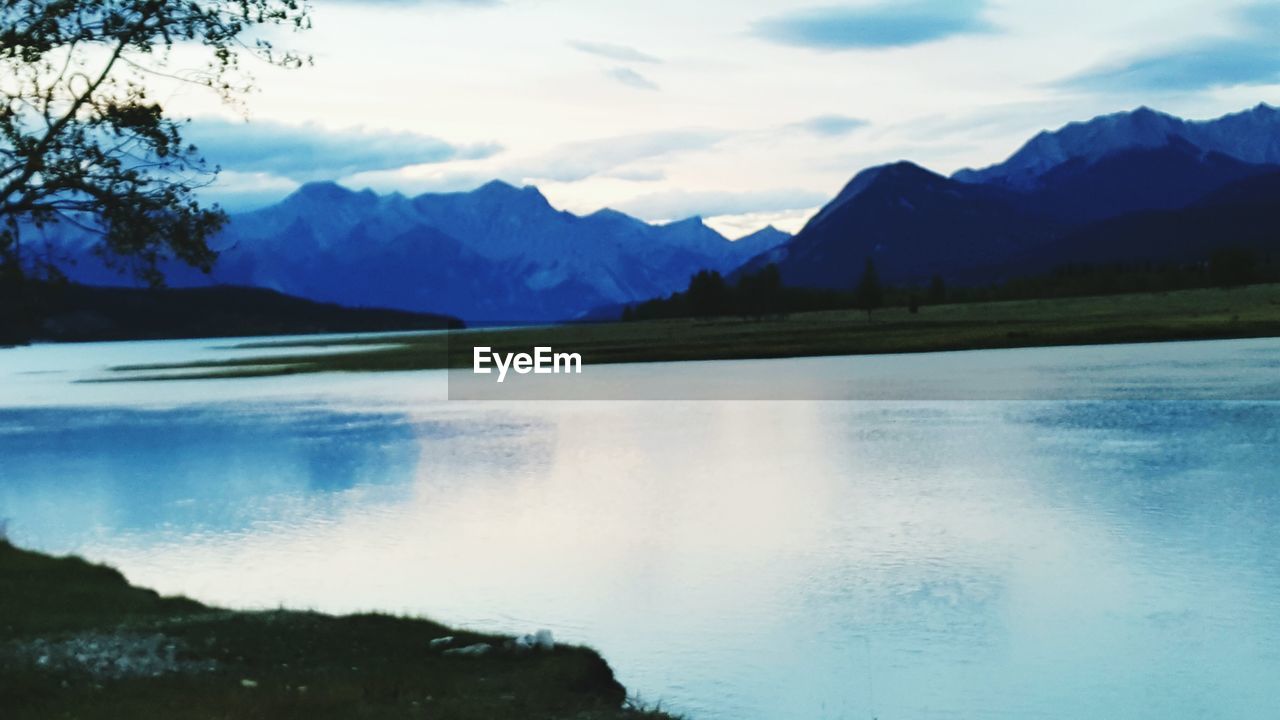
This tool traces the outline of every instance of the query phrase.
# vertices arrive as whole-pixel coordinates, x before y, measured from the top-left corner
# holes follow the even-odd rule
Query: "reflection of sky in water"
[[[105,397],[95,409],[43,405],[0,409],[0,509],[19,542],[115,562],[136,582],[226,605],[408,611],[489,630],[520,631],[543,627],[602,649],[630,688],[701,718],[1254,718],[1274,715],[1274,679],[1280,676],[1280,486],[1280,402],[1200,401],[465,404],[438,402],[439,387],[419,376],[333,376],[274,382],[189,383],[161,402]],[[1049,376],[1107,377],[1107,382],[1142,387],[1145,370],[1130,348],[1065,351]],[[1275,357],[1275,346],[1256,341],[1228,354],[1258,377]],[[1175,361],[1191,370],[1225,353],[1221,345],[1187,344]],[[847,372],[852,359],[829,359],[830,373]]]
[[[226,407],[151,411],[123,409],[38,409],[0,410],[0,494],[0,508],[33,497],[40,500],[13,518],[33,542],[65,547],[96,527],[115,533],[151,533],[158,530],[244,532],[254,523],[278,511],[322,509],[307,501],[323,496],[387,486],[402,495],[417,463],[417,432],[398,415],[340,414],[315,411],[288,413],[248,410],[228,414]],[[70,518],[76,518],[79,532],[67,534]]]

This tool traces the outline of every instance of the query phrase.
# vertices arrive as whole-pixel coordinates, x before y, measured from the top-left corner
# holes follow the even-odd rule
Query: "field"
[[[858,310],[819,312],[760,319],[723,318],[564,325],[508,329],[479,329],[436,334],[395,335],[345,340],[351,352],[308,353],[308,347],[333,346],[333,341],[268,342],[244,347],[294,347],[298,352],[275,357],[175,365],[143,365],[114,368],[130,379],[245,377],[332,371],[396,371],[471,366],[474,346],[492,347],[496,352],[527,352],[538,345],[581,354],[584,364],[923,352],[971,349],[1280,336],[1280,285],[1272,284],[1228,289],[1203,289],[1161,293],[929,306],[912,315],[904,308],[888,308],[868,315]]]

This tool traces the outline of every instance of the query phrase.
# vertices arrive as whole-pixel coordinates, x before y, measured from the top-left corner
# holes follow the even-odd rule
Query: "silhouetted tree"
[[[718,271],[704,270],[700,271],[691,278],[687,293],[687,299],[690,311],[695,317],[709,317],[724,314],[728,307],[728,288],[723,278]]]
[[[872,312],[882,306],[884,297],[884,289],[880,282],[876,268],[872,259],[868,257],[865,263],[863,273],[855,291],[855,297],[856,307],[867,311],[868,323],[872,318]]]
[[[769,314],[779,314],[783,312],[783,286],[779,267],[774,263],[770,263],[756,273],[743,275],[738,282],[736,289],[738,312],[743,315],[759,318]]]
[[[294,53],[277,51],[257,30],[284,26],[299,30],[309,26],[308,4],[303,0],[7,0],[0,4],[0,203],[0,264],[6,268],[0,279],[10,285],[2,294],[22,295],[23,278],[49,267],[24,247],[24,236],[61,222],[96,233],[100,255],[154,286],[163,282],[159,264],[171,258],[208,271],[216,256],[206,241],[224,225],[225,215],[217,206],[203,207],[193,194],[217,174],[182,137],[180,121],[169,117],[147,88],[157,76],[203,87],[232,103],[252,88],[252,78],[241,69],[240,59],[246,55],[283,67],[296,67],[307,61]],[[168,64],[180,44],[185,59],[202,50],[204,67],[177,74]]]
[[[1224,248],[1216,251],[1212,254],[1209,263],[1209,271],[1211,282],[1217,286],[1226,287],[1248,284],[1255,281],[1257,274],[1256,270],[1259,264],[1257,255],[1249,250],[1240,248]]]
[[[928,303],[932,305],[943,304],[947,301],[947,292],[945,282],[942,276],[935,274],[931,280],[928,295]]]
[[[17,270],[15,265],[7,263],[0,263],[0,347],[25,342],[33,333],[32,319],[35,315],[27,305],[30,301],[30,295],[26,292],[25,279]]]

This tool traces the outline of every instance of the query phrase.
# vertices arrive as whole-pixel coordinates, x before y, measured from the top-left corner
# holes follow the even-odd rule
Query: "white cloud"
[[[645,90],[658,90],[659,86],[647,77],[629,68],[623,67],[616,67],[606,71],[606,75],[620,83],[635,88]]]
[[[605,43],[582,41],[570,41],[567,45],[582,52],[617,61],[631,63],[646,63],[653,64],[662,63],[661,59],[628,46]]]
[[[803,210],[819,205],[829,199],[824,193],[797,189],[746,191],[695,191],[671,190],[643,195],[619,204],[617,209],[647,220],[672,220],[696,215],[704,217],[738,215],[749,213]]]
[[[242,173],[281,172],[294,179],[332,176],[389,190],[465,189],[494,178],[537,183],[564,205],[583,211],[661,194],[753,193],[762,202],[779,187],[830,196],[866,164],[906,158],[941,172],[1000,161],[1039,129],[1146,104],[1203,119],[1280,97],[1280,82],[1259,87],[1275,75],[1254,46],[1216,57],[1241,61],[1218,72],[1211,63],[1158,63],[1155,74],[1138,60],[1243,37],[1238,4],[1193,0],[1172,5],[1162,0],[1045,0],[1017,3],[860,0],[653,0],[647,3],[603,3],[593,0],[470,2],[463,0],[315,1],[315,29],[288,37],[288,45],[315,55],[316,66],[295,72],[260,69],[259,92],[248,100],[254,119],[288,128],[379,128],[385,142],[342,130],[328,147],[337,160],[316,162],[324,143],[287,137],[236,153],[234,132],[220,143],[236,161],[223,164]],[[156,89],[168,108],[183,115],[210,116],[226,111],[184,87]],[[1127,65],[1147,74],[1143,83],[1052,81]],[[795,43],[757,24],[768,19],[792,21],[775,27],[799,32]],[[844,20],[871,17],[889,24],[852,26]],[[810,21],[833,16],[844,24],[824,29]],[[811,10],[826,6],[844,9],[827,15]]]
[[[196,145],[203,157],[227,170],[243,173],[265,173],[298,181],[335,179],[357,173],[400,168],[405,166],[484,158],[497,154],[501,148],[495,143],[460,145],[420,133],[374,130],[359,128],[333,130],[313,124],[292,125],[264,120],[238,122],[212,118],[193,121],[184,128],[184,139]]]
[[[522,180],[551,180],[559,182],[575,182],[606,173],[615,173],[635,162],[672,158],[681,154],[711,149],[730,136],[727,132],[707,129],[682,129],[613,137],[567,144],[556,147],[539,157],[509,165],[498,170],[501,175]]]

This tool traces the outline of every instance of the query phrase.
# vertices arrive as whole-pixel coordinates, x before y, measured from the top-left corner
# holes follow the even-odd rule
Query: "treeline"
[[[703,270],[693,275],[685,291],[624,308],[622,316],[623,321],[690,317],[703,318],[723,316],[737,316],[756,319],[812,311],[855,308],[870,312],[885,306],[901,305],[918,308],[922,302],[945,302],[946,291],[941,278],[937,278],[934,285],[924,290],[890,287],[881,283],[873,261],[868,260],[859,281],[853,290],[847,291],[784,286],[778,266],[772,263],[753,273],[744,273],[731,283],[717,271]]]
[[[31,338],[40,325],[37,320],[42,309],[41,299],[27,289],[31,283],[16,268],[16,263],[0,261],[0,348],[12,345],[23,344]]]
[[[1252,284],[1280,282],[1280,259],[1275,254],[1240,248],[1226,248],[1216,251],[1204,261],[1178,264],[1128,263],[1063,265],[1044,275],[1013,279],[998,285],[957,288],[950,293],[950,302],[973,302],[1090,296],[1151,292],[1160,292],[1213,287],[1233,287]]]
[[[874,261],[868,259],[856,284],[846,291],[785,286],[777,266],[772,264],[754,273],[743,274],[732,283],[716,271],[704,270],[694,275],[685,291],[624,308],[622,320],[725,317],[732,316],[757,319],[810,311],[858,309],[870,314],[883,307],[904,307],[914,314],[927,305],[1171,291],[1210,287],[1228,287],[1280,281],[1280,257],[1247,249],[1232,248],[1216,251],[1206,260],[1194,263],[1157,265],[1151,263],[1079,264],[1063,266],[1045,274],[1014,279],[992,285],[949,287],[944,276],[934,276],[928,285],[892,286],[881,283]]]

